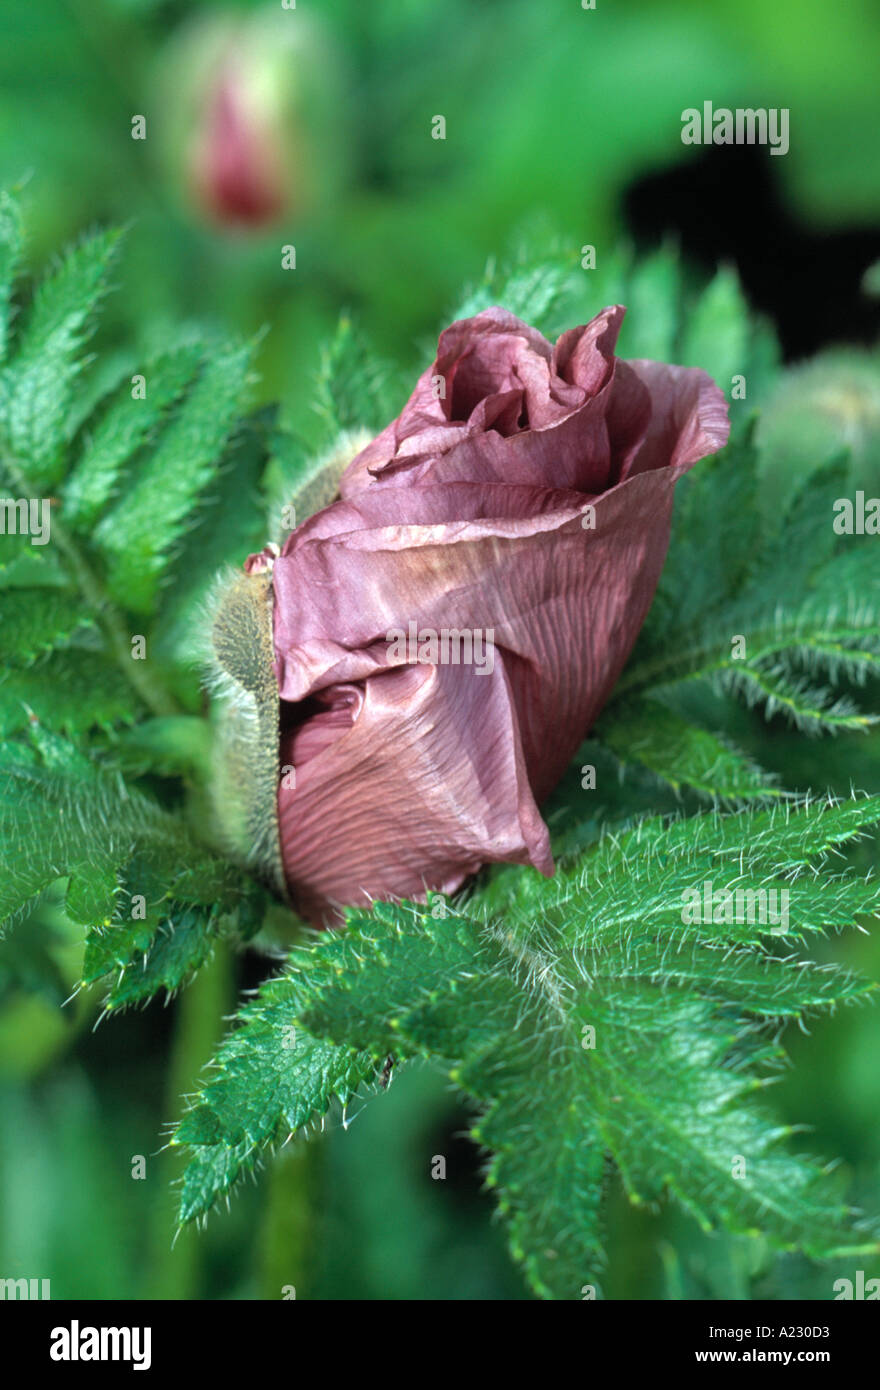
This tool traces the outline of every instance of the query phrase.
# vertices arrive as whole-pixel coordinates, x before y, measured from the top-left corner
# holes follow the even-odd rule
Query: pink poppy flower
[[[283,868],[293,900],[314,922],[332,923],[343,905],[456,890],[486,862],[528,863],[549,876],[554,866],[540,804],[549,795],[613,689],[649,608],[667,551],[675,481],[695,462],[725,445],[730,427],[720,388],[701,370],[615,358],[614,349],[624,310],[617,305],[551,343],[501,307],[452,324],[440,337],[437,356],[398,417],[350,463],[341,480],[339,499],[296,527],[271,563],[274,591],[274,640],[281,711],[278,812]]]

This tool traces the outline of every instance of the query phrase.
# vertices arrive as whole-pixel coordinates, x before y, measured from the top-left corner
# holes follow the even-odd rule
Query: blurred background
[[[96,224],[125,223],[128,241],[98,348],[135,355],[188,322],[261,333],[259,399],[281,402],[283,420],[307,440],[316,433],[310,388],[321,345],[348,311],[405,385],[465,285],[523,239],[603,256],[677,246],[693,279],[708,281],[719,264],[735,267],[748,302],[773,325],[786,368],[766,413],[765,440],[783,456],[793,428],[808,432],[826,451],[847,442],[878,477],[880,400],[875,354],[880,314],[880,154],[879,17],[873,0],[830,6],[822,0],[598,0],[594,11],[575,0],[388,0],[377,7],[352,0],[224,5],[145,0],[7,0],[0,10],[0,185],[23,187],[32,266]],[[101,1001],[81,996],[61,1009],[80,971],[81,942],[50,903],[32,940],[33,959],[0,966],[0,1276],[51,1278],[53,1298],[277,1298],[292,1283],[299,1297],[379,1299],[525,1298],[480,1181],[479,1156],[464,1134],[469,1120],[442,1079],[423,1067],[402,1072],[384,1097],[330,1121],[311,1146],[290,1148],[201,1233],[188,1232],[172,1247],[174,1157],[161,1144],[240,995],[268,973],[265,957],[221,951],[182,998],[94,1026]],[[705,1236],[683,1215],[631,1211],[616,1188],[610,1202],[605,1296],[617,1298],[831,1297],[831,1283],[850,1269],[818,1270],[793,1257],[774,1262],[760,1241]],[[815,1127],[811,1147],[844,1163],[856,1194],[876,1204],[880,1159],[876,1016],[865,1008],[829,1020],[790,1040],[795,1065],[774,1092],[784,1117]],[[681,145],[681,110],[709,99],[716,106],[790,108],[791,152]],[[790,786],[865,784],[863,755],[842,737],[829,760],[779,743],[781,766]],[[878,978],[879,946],[860,937],[833,945],[834,955]],[[831,362],[838,395],[827,410],[820,400]],[[447,1180],[431,1180],[432,1156],[446,1156]]]

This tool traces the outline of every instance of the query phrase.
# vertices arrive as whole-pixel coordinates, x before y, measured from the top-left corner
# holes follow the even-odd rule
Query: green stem
[[[182,1096],[193,1093],[202,1068],[210,1060],[225,1029],[224,1020],[230,1009],[233,995],[233,975],[231,949],[221,940],[217,944],[213,957],[180,996],[171,1059],[168,1098],[169,1114],[180,1114]],[[194,1226],[186,1227],[174,1241],[176,1196],[171,1184],[180,1174],[179,1154],[166,1149],[159,1158],[157,1180],[159,1195],[155,1208],[149,1283],[143,1296],[150,1298],[185,1300],[204,1296],[203,1277],[204,1235]]]
[[[313,1292],[309,1274],[313,1267],[315,1234],[313,1214],[316,1207],[324,1147],[321,1136],[316,1135],[307,1140],[301,1138],[292,1141],[275,1155],[270,1173],[266,1211],[260,1239],[258,1282],[258,1297],[275,1301],[292,1297],[290,1290],[295,1289],[295,1298],[307,1297]]]

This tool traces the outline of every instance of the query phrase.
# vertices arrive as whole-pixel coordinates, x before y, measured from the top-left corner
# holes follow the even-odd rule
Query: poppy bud
[[[274,767],[279,860],[289,896],[313,922],[331,924],[343,906],[385,897],[424,897],[429,890],[451,893],[488,861],[530,864],[549,876],[554,866],[540,805],[553,789],[614,687],[651,603],[668,544],[675,481],[695,462],[725,444],[729,427],[723,394],[703,371],[645,361],[621,362],[613,352],[624,310],[617,306],[561,336],[555,345],[500,307],[450,325],[401,415],[354,457],[340,477],[338,498],[298,524],[275,554],[251,557],[251,571],[270,578],[279,742]]]

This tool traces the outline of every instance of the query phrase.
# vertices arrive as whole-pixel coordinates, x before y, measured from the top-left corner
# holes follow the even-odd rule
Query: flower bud
[[[337,73],[327,45],[312,17],[283,9],[238,15],[215,14],[188,24],[168,45],[161,64],[159,111],[165,161],[189,206],[201,217],[226,229],[260,229],[310,212],[331,190],[339,176],[341,138]]]
[[[651,602],[667,550],[675,482],[695,461],[725,444],[729,428],[724,395],[703,371],[617,358],[613,350],[624,310],[617,305],[551,343],[500,307],[450,325],[401,415],[346,465],[336,499],[299,523],[279,549],[252,556],[247,569],[271,585],[273,666],[279,737],[273,768],[280,866],[291,899],[317,924],[332,924],[344,905],[366,905],[371,899],[453,893],[486,862],[528,863],[549,876],[555,868],[541,809],[614,687]]]

